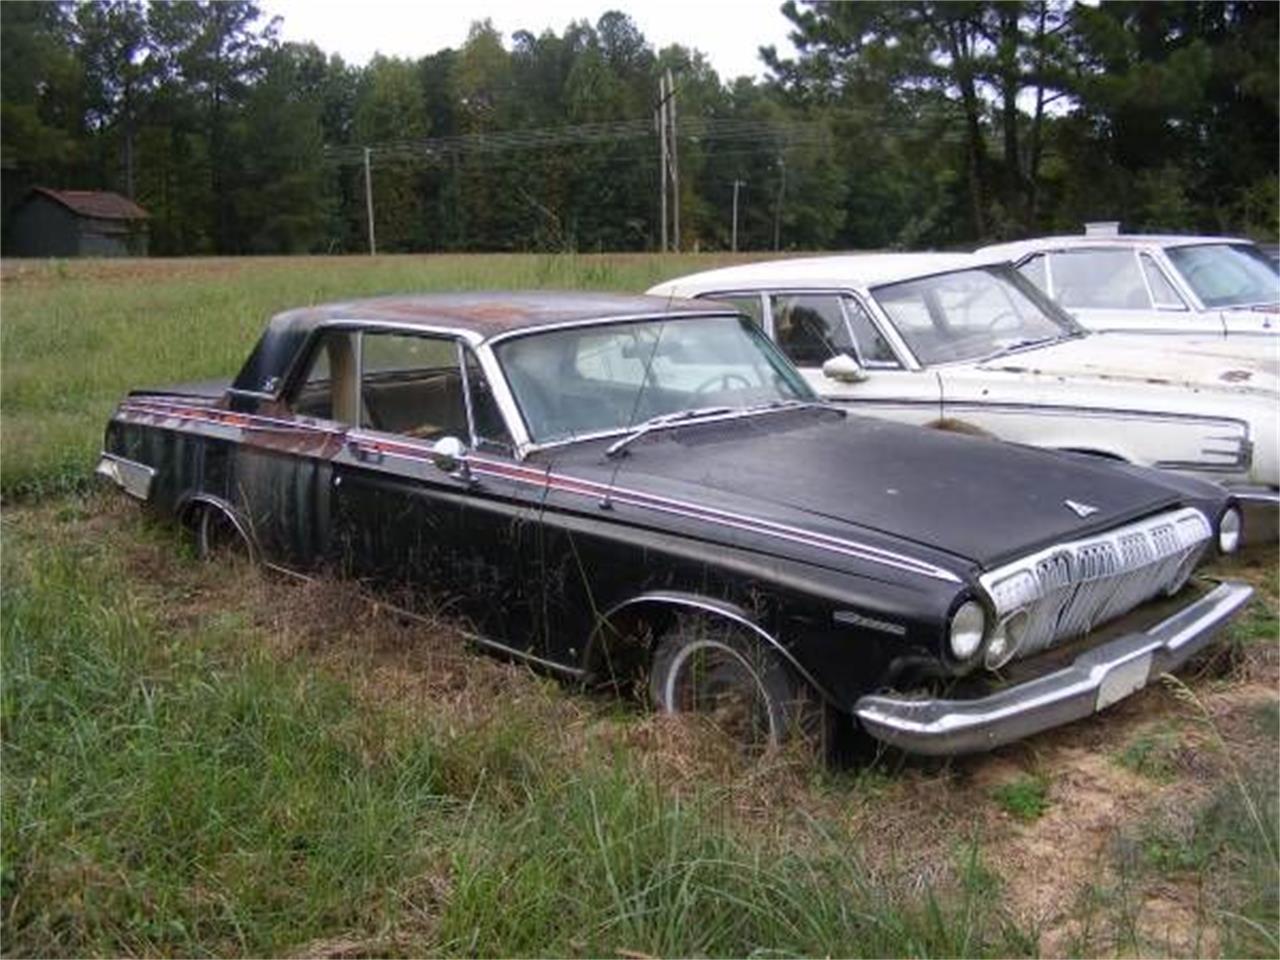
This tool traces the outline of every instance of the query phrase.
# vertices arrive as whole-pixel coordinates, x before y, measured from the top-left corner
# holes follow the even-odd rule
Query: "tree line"
[[[1276,237],[1280,6],[1270,2],[1103,2],[1095,6],[1057,0],[783,3],[797,54],[762,48],[766,79],[721,79],[698,50],[678,44],[655,50],[628,16],[615,11],[557,32],[500,34],[486,21],[474,24],[464,44],[413,59],[378,56],[360,67],[309,44],[287,43],[254,2],[100,0],[92,3],[0,3],[0,161],[6,217],[30,185],[119,191],[150,211],[151,252],[167,255],[344,252],[367,250],[365,150],[368,146],[378,251],[549,250],[654,250],[658,246],[660,165],[653,118],[660,76],[672,73],[677,107],[681,249],[727,249],[735,182],[740,193],[740,249],[943,248],[1052,231],[1076,232],[1087,219],[1119,219],[1130,229],[1194,230]]]

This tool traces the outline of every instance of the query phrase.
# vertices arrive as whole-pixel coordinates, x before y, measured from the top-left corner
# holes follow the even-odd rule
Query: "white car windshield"
[[[1043,344],[1081,333],[1080,327],[1027,280],[1008,267],[996,266],[969,269],[872,288],[872,295],[886,313],[922,365],[977,359],[1016,349]]]
[[[1168,247],[1165,252],[1175,267],[1205,305],[1209,307],[1220,307],[1274,304],[1280,301],[1280,277],[1275,266],[1262,251],[1251,245],[1218,243]]]
[[[654,418],[689,412],[727,412],[793,401],[811,402],[818,399],[791,364],[753,323],[740,316],[712,316],[609,323],[518,336],[494,347],[534,443],[545,443],[625,431]]]

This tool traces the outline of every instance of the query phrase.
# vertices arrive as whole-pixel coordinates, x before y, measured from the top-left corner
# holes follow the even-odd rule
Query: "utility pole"
[[[679,180],[678,145],[675,93],[671,71],[667,69],[666,77],[669,106],[669,114],[671,149],[670,155],[673,198],[673,250],[679,252],[681,239],[680,222],[680,208],[681,204]]]
[[[774,237],[774,250],[778,251],[780,247],[780,230],[782,207],[786,181],[785,168],[785,158],[779,154],[778,163],[780,174],[779,186],[775,206]]]
[[[733,182],[732,228],[732,233],[731,250],[736,253],[738,249],[738,222],[739,200],[739,192],[740,186],[745,185],[746,181],[736,178]]]
[[[376,254],[376,248],[374,224],[374,212],[371,179],[371,148],[366,146],[364,150],[364,162],[366,202],[368,227],[369,252],[371,256]]]
[[[666,253],[668,249],[667,186],[668,170],[668,155],[666,115],[667,103],[666,80],[665,76],[659,76],[659,94],[657,112],[655,118],[659,131],[661,156],[660,170],[661,188],[661,252]]]

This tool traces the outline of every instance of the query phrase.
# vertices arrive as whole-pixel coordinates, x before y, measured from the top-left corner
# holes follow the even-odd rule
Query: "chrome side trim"
[[[112,481],[126,494],[144,502],[149,499],[156,472],[155,468],[102,450],[95,473]]]
[[[1254,588],[1239,582],[1225,582],[1146,631],[1125,635],[1080,654],[1069,667],[975,700],[918,699],[889,695],[866,695],[856,701],[853,712],[870,735],[909,752],[933,755],[952,755],[988,750],[1098,712],[1148,684],[1150,678],[1172,671],[1209,644],[1216,632],[1250,600]]]
[[[631,607],[647,604],[665,605],[683,609],[692,609],[726,619],[742,627],[757,637],[784,659],[786,663],[829,703],[835,703],[835,699],[826,688],[813,677],[778,640],[765,630],[737,605],[728,602],[677,591],[651,591],[618,603],[601,616],[587,643],[584,653],[584,664],[593,650],[603,627],[617,614]]]
[[[962,577],[935,564],[876,546],[726,510],[551,472],[547,469],[503,462],[471,454],[463,458],[475,475],[486,475],[610,503],[619,503],[773,537],[952,583],[963,583]],[[312,430],[369,444],[385,455],[431,463],[435,445],[427,441],[416,441],[370,434],[358,429],[336,428],[257,415],[150,403],[133,409],[128,404],[121,406],[121,412],[207,422],[241,429]]]

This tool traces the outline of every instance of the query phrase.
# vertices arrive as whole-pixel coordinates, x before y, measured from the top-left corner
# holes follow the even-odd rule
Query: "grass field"
[[[446,620],[431,628],[401,622],[347,584],[294,582],[239,564],[201,563],[180,533],[86,482],[111,405],[128,386],[230,374],[271,311],[302,303],[391,290],[534,286],[641,289],[665,275],[711,265],[711,258],[577,257],[460,257],[3,265],[0,310],[0,490],[3,494],[0,839],[0,949],[7,955],[831,955],[1275,955],[1280,952],[1276,766],[1279,747],[1276,551],[1247,553],[1225,571],[1258,584],[1261,597],[1211,656],[1094,719],[985,756],[936,765],[891,756],[852,769],[820,770],[792,755],[745,763],[695,723],[668,722],[632,705],[593,697],[469,651]]]

